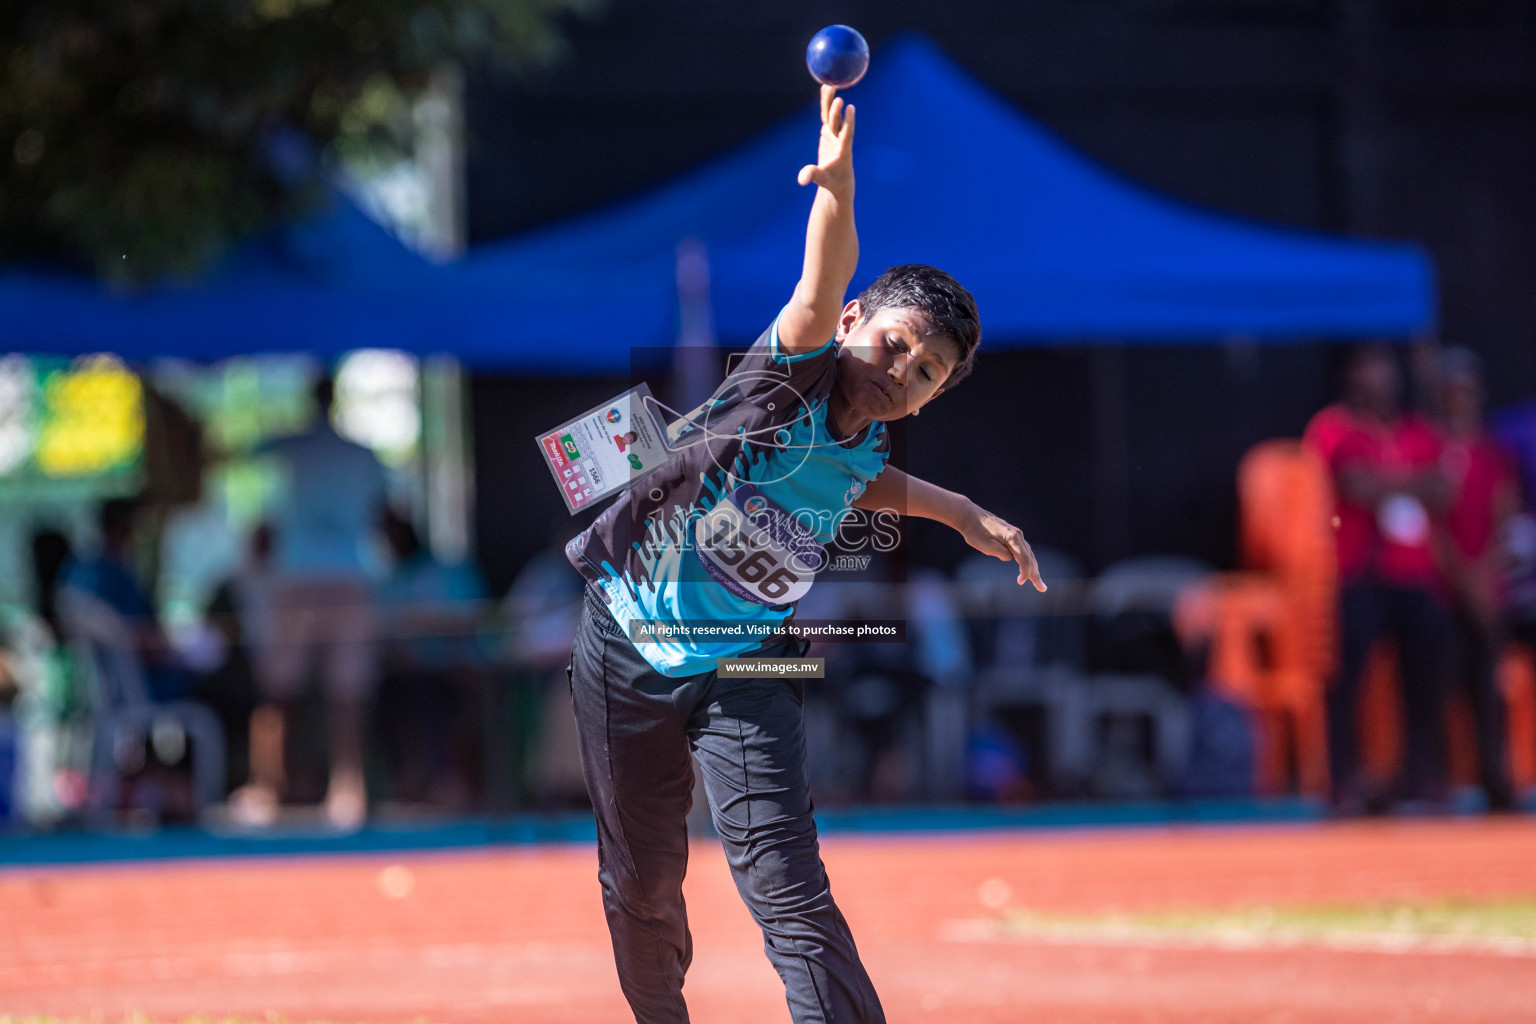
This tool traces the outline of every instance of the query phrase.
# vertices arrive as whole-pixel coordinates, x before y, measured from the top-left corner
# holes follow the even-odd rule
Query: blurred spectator
[[[105,501],[100,510],[101,549],[95,557],[74,561],[63,570],[64,585],[96,597],[130,624],[149,696],[154,701],[178,700],[188,696],[192,688],[192,680],[175,649],[159,625],[154,606],[133,565],[139,506],[134,499],[118,498]]]
[[[31,610],[9,609],[0,632],[0,644],[8,650],[10,665],[19,688],[15,710],[20,739],[17,794],[20,812],[34,825],[52,825],[78,807],[83,798],[84,773],[88,766],[88,722],[80,689],[76,687],[58,613],[57,592],[64,571],[71,561],[71,547],[65,535],[54,529],[40,529],[32,536],[33,602]]]
[[[188,715],[209,714],[194,702],[196,678],[182,655],[162,629],[148,590],[139,580],[134,561],[141,504],[136,500],[119,498],[106,501],[100,511],[101,548],[96,556],[71,562],[64,570],[58,601],[66,632],[95,650],[96,685],[91,703],[93,731],[103,729],[102,716],[111,724],[125,707],[142,701],[198,710]],[[112,751],[117,789],[115,795],[102,790],[100,798],[122,810],[150,821],[192,821],[197,811],[191,768],[216,765],[223,746],[210,736],[207,747],[194,745],[190,761],[183,718],[156,721],[146,737],[119,734]],[[124,689],[125,679],[117,657],[128,653],[142,680],[143,695]],[[100,685],[101,678],[113,678],[112,684]],[[67,593],[78,596],[65,606]]]
[[[1432,541],[1435,523],[1449,505],[1450,488],[1438,468],[1444,446],[1440,433],[1422,417],[1400,412],[1401,373],[1391,349],[1380,345],[1356,348],[1347,364],[1344,401],[1321,410],[1306,427],[1305,439],[1329,467],[1336,495],[1334,521],[1340,582],[1340,659],[1338,675],[1329,696],[1329,745],[1335,806],[1348,813],[1369,808],[1392,795],[1439,797],[1444,771],[1442,703],[1446,671],[1449,619]],[[1406,722],[1405,765],[1399,782],[1389,790],[1360,776],[1357,704],[1372,648],[1383,637],[1396,640]]]
[[[409,519],[386,510],[383,526],[395,567],[378,592],[384,660],[383,718],[396,752],[390,763],[398,770],[400,795],[459,808],[467,806],[483,778],[481,724],[487,684],[477,642],[485,587],[476,566],[467,560],[452,565],[441,563],[423,543]]]
[[[317,423],[309,432],[265,445],[261,452],[273,458],[284,472],[284,485],[274,513],[272,643],[257,662],[257,680],[281,748],[285,713],[301,695],[313,667],[320,667],[328,701],[330,776],[325,802],[328,819],[339,828],[358,827],[366,817],[367,799],[363,768],[365,711],[376,687],[374,612],[368,572],[368,546],[387,494],[383,468],[370,450],[341,437],[330,424],[335,385],[327,377],[316,384]],[[242,796],[238,812],[250,821],[269,820],[281,793],[282,777],[256,777]]]
[[[565,544],[578,532],[568,520],[552,524],[546,545],[525,564],[510,586],[502,607],[507,631],[506,659],[528,684],[528,702],[534,713],[521,716],[524,733],[518,737],[523,757],[519,768],[537,805],[552,807],[582,805],[589,800],[581,772],[569,683],[566,673],[581,608],[584,580],[573,570],[564,554]]]
[[[243,562],[216,587],[204,612],[207,623],[219,638],[223,656],[200,684],[198,695],[216,711],[225,730],[229,787],[236,789],[258,773],[253,762],[266,759],[260,773],[263,777],[281,776],[281,750],[276,751],[277,767],[272,767],[270,709],[257,708],[256,660],[271,644],[271,569],[272,530],[264,523],[252,531]]]
[[[40,529],[33,535],[31,543],[35,610],[42,623],[46,625],[56,643],[63,637],[58,613],[57,592],[60,579],[71,558],[71,548],[66,535],[54,529]]]
[[[1454,493],[1446,518],[1445,566],[1453,600],[1456,648],[1454,681],[1467,695],[1473,716],[1477,743],[1479,778],[1491,810],[1509,810],[1515,805],[1506,767],[1503,699],[1496,682],[1496,664],[1500,645],[1503,590],[1503,559],[1498,540],[1504,526],[1519,507],[1516,475],[1508,457],[1484,431],[1481,365],[1476,355],[1465,348],[1450,348],[1442,354],[1438,400],[1447,439],[1441,465]]]

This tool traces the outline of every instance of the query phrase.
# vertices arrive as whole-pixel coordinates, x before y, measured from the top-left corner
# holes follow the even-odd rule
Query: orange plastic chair
[[[1261,574],[1272,584],[1275,606],[1270,634],[1271,666],[1252,698],[1265,723],[1259,784],[1262,792],[1281,792],[1291,787],[1293,767],[1296,791],[1323,796],[1328,790],[1325,690],[1334,665],[1337,572],[1332,524],[1334,502],[1330,477],[1322,460],[1298,440],[1275,440],[1259,443],[1242,458],[1237,473],[1243,565]]]

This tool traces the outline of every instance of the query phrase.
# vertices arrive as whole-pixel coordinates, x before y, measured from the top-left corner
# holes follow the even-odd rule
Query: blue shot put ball
[[[847,88],[858,82],[866,73],[869,63],[869,48],[863,36],[853,28],[840,24],[827,27],[814,35],[807,49],[807,66],[812,76],[820,83],[838,88]]]

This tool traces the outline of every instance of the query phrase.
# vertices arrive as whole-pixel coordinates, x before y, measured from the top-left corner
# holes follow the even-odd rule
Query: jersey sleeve
[[[790,354],[781,350],[778,335],[778,322],[777,318],[743,355],[732,361],[728,375],[739,381],[743,395],[758,404],[798,398],[808,403],[828,396],[835,380],[838,345],[832,338],[818,348],[805,352]]]
[[[878,457],[879,462],[868,479],[878,476],[888,462],[891,453],[890,430],[883,424],[878,424],[879,436],[872,450],[874,455]]]

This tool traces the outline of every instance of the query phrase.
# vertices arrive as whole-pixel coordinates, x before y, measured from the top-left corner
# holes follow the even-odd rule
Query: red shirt
[[[1504,451],[1488,438],[1480,435],[1474,438],[1447,437],[1441,462],[1442,470],[1452,486],[1454,498],[1447,515],[1447,530],[1456,550],[1467,559],[1475,561],[1483,557],[1493,543],[1495,531],[1495,506],[1498,495],[1506,487],[1513,486],[1515,470]]]
[[[1316,413],[1306,430],[1304,440],[1325,459],[1335,484],[1335,536],[1340,577],[1347,582],[1370,578],[1393,584],[1438,588],[1440,577],[1431,541],[1432,531],[1423,505],[1403,495],[1390,496],[1375,507],[1349,501],[1339,483],[1343,470],[1353,465],[1368,467],[1388,479],[1406,480],[1439,464],[1444,444],[1438,429],[1419,416],[1406,415],[1387,425],[1360,418],[1340,403]]]

